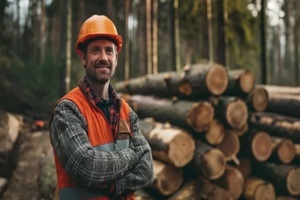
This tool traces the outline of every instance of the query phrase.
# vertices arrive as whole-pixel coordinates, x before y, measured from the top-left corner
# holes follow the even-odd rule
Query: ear
[[[86,56],[81,50],[79,55],[81,60],[82,65],[84,65],[85,67],[86,63]]]

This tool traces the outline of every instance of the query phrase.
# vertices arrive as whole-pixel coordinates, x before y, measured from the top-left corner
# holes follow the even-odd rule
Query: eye
[[[94,53],[99,53],[100,51],[100,49],[98,48],[93,48],[92,51]]]
[[[113,48],[106,48],[106,52],[111,55],[112,53],[113,55]]]

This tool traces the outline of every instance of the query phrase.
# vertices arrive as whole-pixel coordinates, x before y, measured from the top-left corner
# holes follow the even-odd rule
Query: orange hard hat
[[[117,51],[118,53],[121,49],[122,45],[122,38],[120,34],[119,36],[116,28],[113,22],[107,17],[103,15],[93,15],[84,22],[81,27],[77,40],[75,48],[76,48],[76,51],[79,55],[82,50],[82,46],[87,40],[98,37],[104,37],[109,38],[113,40],[117,46]]]

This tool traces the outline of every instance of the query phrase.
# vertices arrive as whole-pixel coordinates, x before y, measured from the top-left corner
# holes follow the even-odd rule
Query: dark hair
[[[117,44],[116,40],[113,39],[113,38],[105,36],[97,36],[99,37],[94,37],[89,39],[83,43],[78,44],[78,48],[85,53],[86,53],[87,48],[88,44],[89,44],[94,41],[97,40],[108,40],[112,42],[117,46]]]

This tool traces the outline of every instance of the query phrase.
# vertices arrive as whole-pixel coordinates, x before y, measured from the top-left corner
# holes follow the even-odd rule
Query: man
[[[122,46],[122,37],[118,34],[115,26],[112,21],[105,16],[93,15],[82,24],[76,45],[76,50],[86,71],[86,76],[78,82],[78,86],[59,100],[55,106],[50,123],[50,137],[54,152],[59,196],[60,200],[93,199],[134,199],[134,191],[143,187],[149,186],[153,180],[153,171],[151,150],[147,142],[141,133],[138,123],[138,117],[125,101],[119,98],[110,83],[110,79],[114,75],[117,64],[118,54]]]

